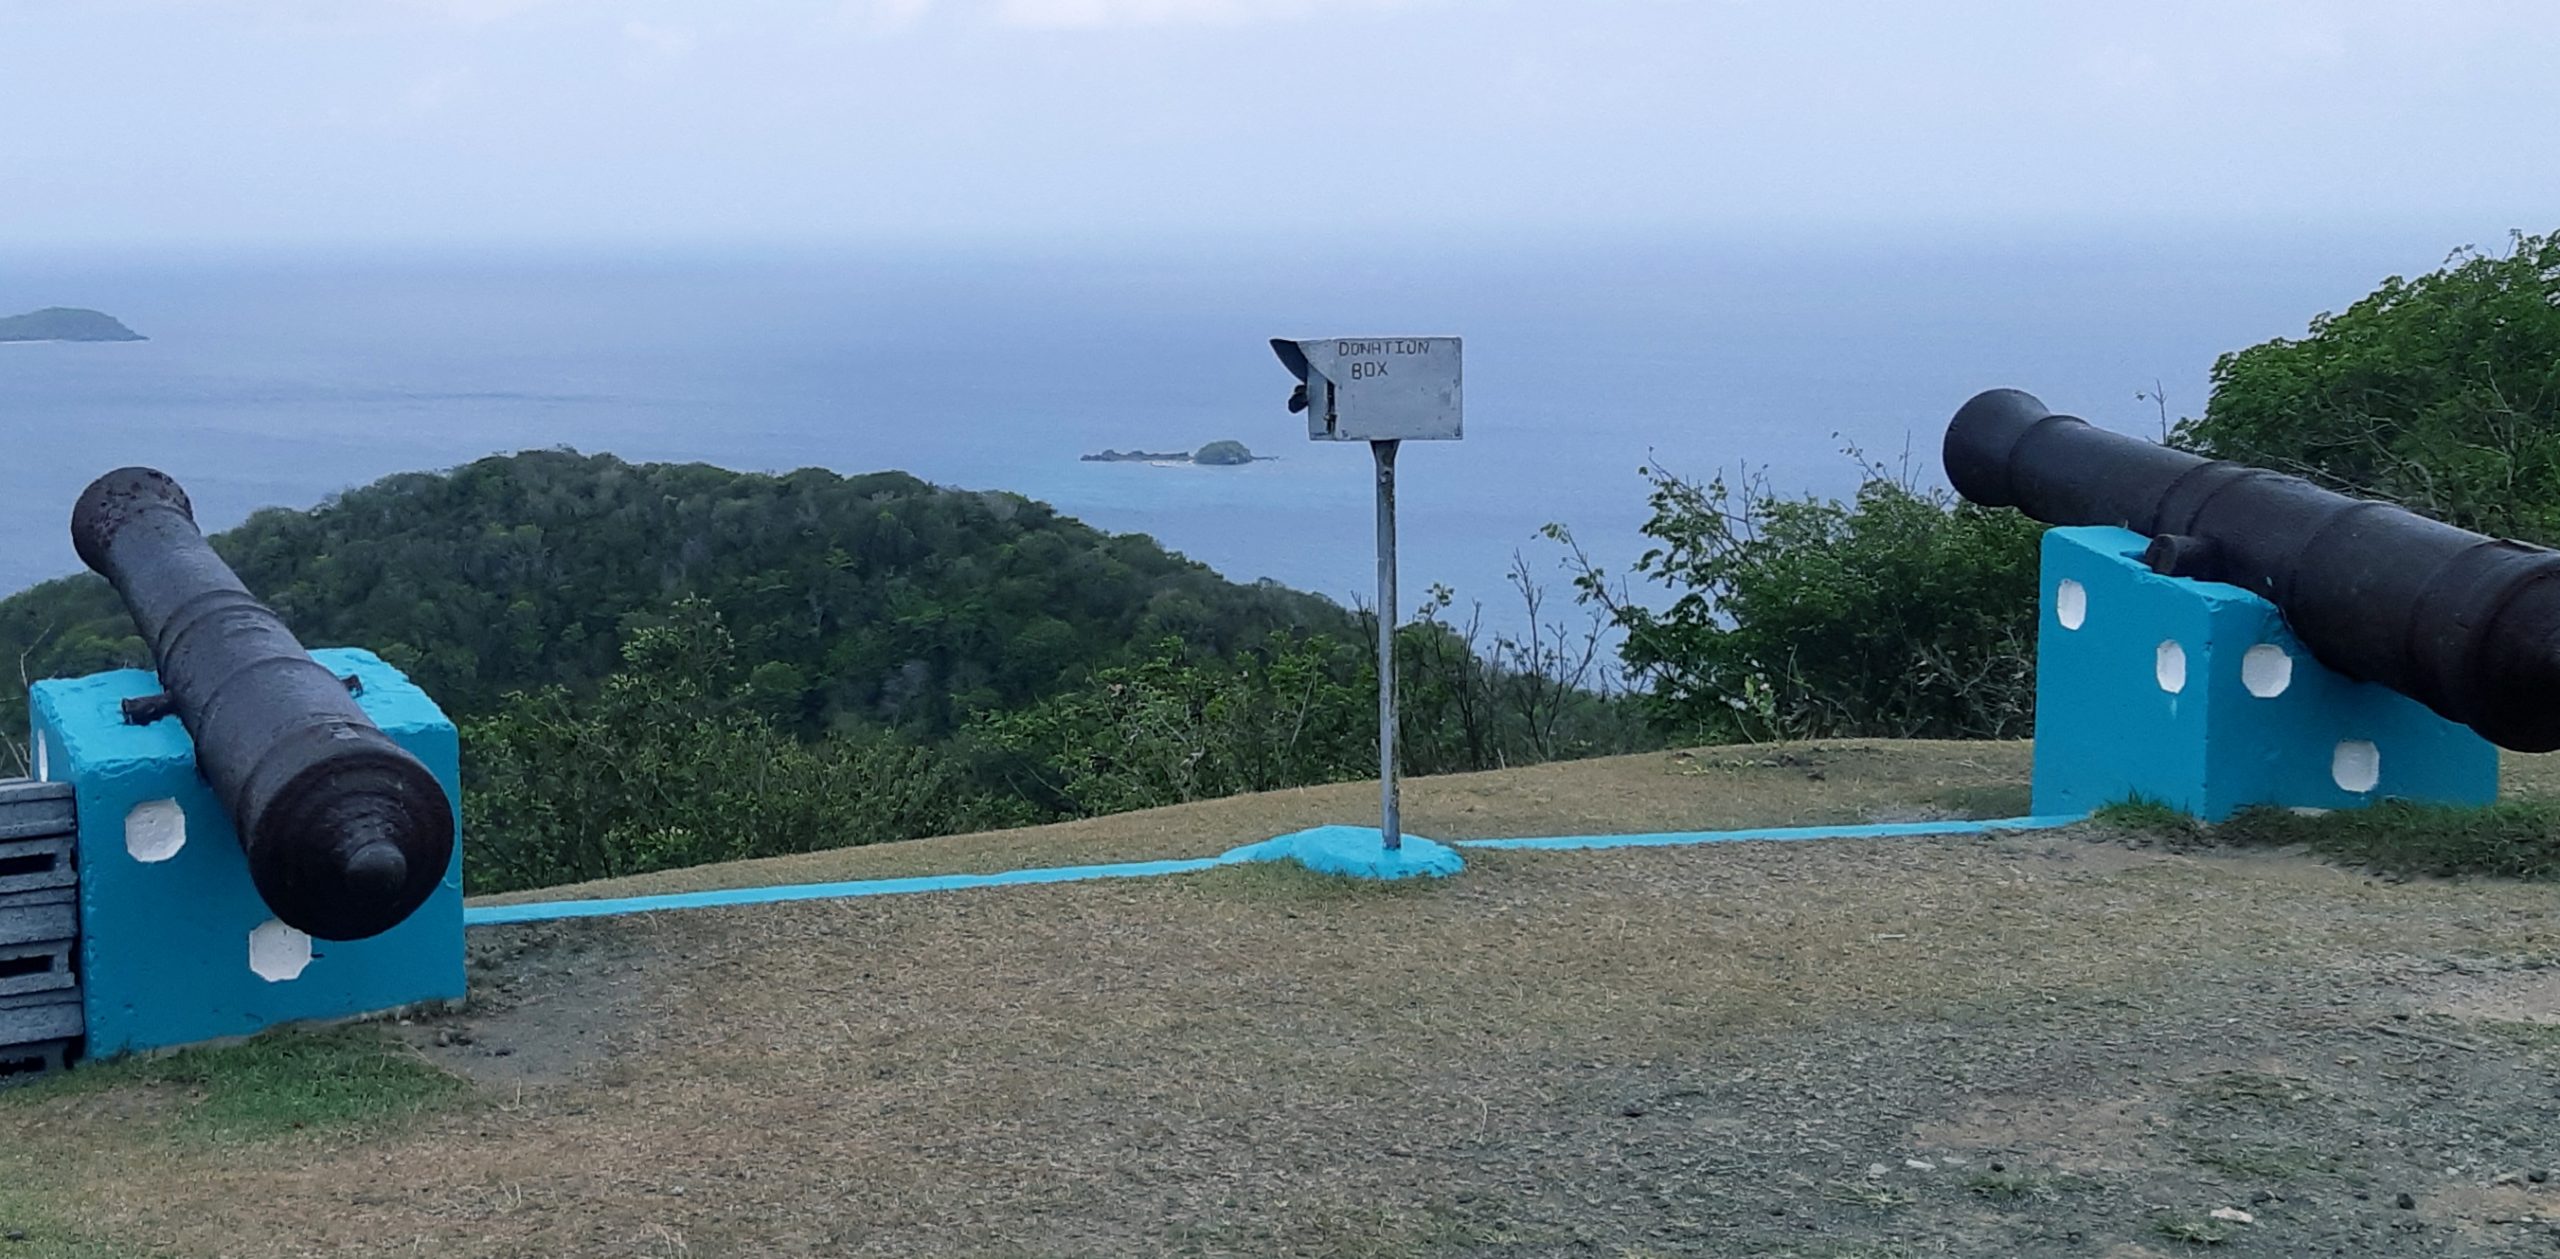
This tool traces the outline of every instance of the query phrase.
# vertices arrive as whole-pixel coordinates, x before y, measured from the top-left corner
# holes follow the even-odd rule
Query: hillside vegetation
[[[944,490],[898,472],[849,477],[810,468],[778,476],[535,451],[384,480],[309,511],[264,510],[213,544],[306,643],[368,645],[415,677],[463,726],[470,886],[485,891],[1132,809],[1374,774],[1373,620],[1277,584],[1236,584],[1139,536],[1106,534],[1017,495]],[[1452,604],[1442,595],[1405,637],[1410,771],[1467,770],[1643,746],[1646,735],[1590,687],[1597,642],[1556,637],[1485,644],[1438,618]],[[126,613],[100,578],[51,581],[0,602],[0,649],[37,678],[150,663]],[[22,693],[0,694],[0,732],[24,730]],[[23,766],[23,751],[0,735],[0,773]]]
[[[2206,413],[2178,424],[2171,441],[2202,453],[2288,471],[2351,494],[2385,499],[2477,532],[2560,545],[2560,232],[2514,236],[2504,254],[2457,248],[2440,269],[2413,279],[2393,276],[2343,311],[2316,316],[2302,338],[2279,338],[2217,359]]]
[[[814,468],[776,476],[552,451],[487,458],[448,472],[395,475],[310,511],[266,510],[214,539],[215,548],[306,643],[369,645],[463,717],[491,712],[508,691],[558,684],[585,690],[616,668],[624,642],[690,595],[717,611],[778,716],[809,729],[865,724],[945,734],[974,712],[1019,707],[1077,681],[1095,667],[1131,660],[1167,636],[1218,657],[1279,631],[1353,632],[1353,618],[1330,602],[1273,585],[1238,585],[1139,536],[1109,535],[1018,495],[945,490],[896,471],[849,477]],[[86,575],[44,584],[0,602],[0,647],[37,677],[149,662],[107,584]]]

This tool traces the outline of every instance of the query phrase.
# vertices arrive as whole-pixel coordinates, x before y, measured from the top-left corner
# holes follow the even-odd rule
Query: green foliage
[[[368,645],[408,672],[460,720],[492,714],[509,692],[558,686],[582,697],[618,666],[617,646],[688,595],[708,601],[738,638],[740,658],[754,662],[758,709],[797,733],[888,727],[931,741],[981,712],[1020,707],[1079,684],[1097,667],[1132,662],[1139,646],[1170,636],[1215,657],[1258,643],[1276,629],[1348,633],[1353,619],[1333,603],[1268,583],[1239,586],[1136,535],[1107,535],[1017,495],[942,490],[899,472],[846,477],[815,468],[774,476],[552,451],[487,458],[446,473],[396,475],[311,511],[264,510],[213,545],[306,643]],[[86,576],[45,583],[0,602],[0,666],[17,661],[32,679],[150,663],[128,618],[103,580]],[[23,696],[14,679],[0,690],[0,733],[24,730]],[[17,767],[13,744],[0,747],[0,771]]]
[[[260,1140],[298,1132],[326,1133],[364,1128],[416,1112],[464,1094],[464,1084],[393,1039],[379,1026],[363,1024],[316,1030],[281,1029],[241,1042],[82,1065],[80,1069],[30,1086],[0,1092],[0,1110],[70,1093],[88,1093],[134,1085],[183,1089],[189,1100],[174,1116],[179,1134],[211,1140]]]
[[[1656,723],[1685,737],[1775,739],[1849,736],[2012,738],[2025,734],[2032,718],[2038,525],[2014,512],[1981,509],[1870,464],[1853,502],[1778,495],[1758,476],[1701,483],[1647,467],[1652,515],[1642,530],[1653,542],[1634,570],[1674,596],[1664,611],[1636,603],[1576,550],[1578,594],[1603,609],[1626,635],[1620,654],[1631,675],[1651,685],[1647,700]],[[1549,534],[1571,545],[1570,533],[1550,525]]]
[[[464,724],[466,884],[481,893],[999,826],[1027,820],[1029,809],[987,796],[951,756],[886,734],[846,734],[810,744],[793,737],[764,712],[777,701],[771,662],[741,680],[734,643],[707,600],[685,599],[671,608],[664,623],[639,630],[622,651],[624,666],[585,701],[558,687],[511,695],[494,715]]]
[[[2512,798],[2483,806],[2424,805],[2390,800],[2366,808],[2308,815],[2272,808],[2247,809],[2213,828],[2212,835],[2226,843],[2262,846],[2301,845],[2331,858],[2379,872],[2428,876],[2485,875],[2535,881],[2560,880],[2560,801]]]
[[[2194,817],[2168,804],[2145,796],[2136,795],[2101,806],[2092,815],[2092,821],[2117,829],[2170,839],[2191,839],[2203,834],[2203,825]]]
[[[2505,256],[2458,249],[2441,270],[2410,280],[2395,276],[2342,313],[2320,315],[2303,339],[2278,339],[2219,358],[2205,416],[2180,423],[2171,440],[2198,452],[2293,472],[2348,492],[2389,499],[2469,529],[2548,544],[2560,543],[2560,232],[2536,237],[2518,234]]]
[[[1135,665],[1102,670],[1089,685],[1021,711],[985,715],[971,732],[1008,784],[1042,809],[1066,816],[1099,814],[1356,777],[1375,771],[1375,696],[1358,661],[1331,639],[1276,636],[1229,667],[1190,660],[1180,640],[1160,639],[1149,656]]]
[[[1195,464],[1215,466],[1228,466],[1248,464],[1256,458],[1243,443],[1232,440],[1220,440],[1208,443],[1199,448],[1191,457]]]
[[[1079,817],[1238,794],[1376,776],[1375,618],[1364,618],[1368,639],[1354,648],[1325,635],[1274,634],[1259,647],[1224,660],[1207,659],[1166,638],[1139,664],[1100,671],[1086,686],[1025,709],[984,715],[968,734],[983,775],[1050,815]],[[1414,620],[1397,628],[1400,768],[1409,775],[1473,771],[1657,746],[1620,700],[1606,693],[1596,629],[1577,638],[1561,625],[1483,637],[1480,608],[1453,625],[1454,595],[1437,586]],[[1533,627],[1538,626],[1543,596],[1515,562],[1515,578]]]

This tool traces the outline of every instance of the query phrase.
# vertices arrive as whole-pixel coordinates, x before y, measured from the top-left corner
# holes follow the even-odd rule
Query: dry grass
[[[435,1053],[483,1080],[481,1103],[377,1127],[212,1146],[182,1138],[186,1093],[153,1084],[0,1106],[0,1179],[32,1194],[52,1233],[139,1253],[1077,1256],[2028,1253],[2146,1253],[2165,1202],[2184,1220],[2248,1194],[2249,1182],[2189,1151],[2245,1119],[2251,1140],[2324,1151],[2244,1238],[2253,1253],[2465,1253],[2450,1197],[2407,1214],[2345,1192],[2524,1165],[2495,1143],[2560,1122],[2543,1087],[2560,1043],[2400,1022],[2449,963],[2478,975],[2560,951],[2560,892],[2508,884],[2383,883],[2291,856],[2133,851],[2068,832],[1997,839],[1857,841],[1574,854],[1478,853],[1451,883],[1382,891],[1243,869],[1177,879],[710,911],[481,932],[470,1044]],[[1573,766],[1422,786],[1415,828],[1446,836],[1834,821],[1938,808],[1941,793],[2019,773],[2020,749],[1862,746],[1825,753],[1824,778],[1727,754],[1603,762],[1579,792]],[[1212,851],[1292,823],[1350,819],[1356,787],[1339,798],[1230,801],[1128,820],[761,863],[760,877],[827,878]],[[572,1028],[578,1042],[550,1075],[511,1074],[495,1055]],[[2303,1080],[2306,1102],[2278,1107],[2231,1081]],[[2437,1229],[2421,1247],[2389,1228],[2415,1220]],[[586,1018],[610,975],[614,1018]]]
[[[2028,744],[1852,740],[1822,743],[1685,750],[1411,780],[1402,801],[1406,830],[1441,839],[1698,830],[1768,825],[1811,825],[1953,816],[2004,816],[2024,813]],[[479,898],[475,903],[628,896],[680,891],[1206,856],[1283,833],[1326,824],[1376,824],[1377,788],[1373,780],[1297,789],[1015,830],[825,851]]]
[[[2501,764],[2501,794],[2510,797],[2528,796],[2546,798],[2560,798],[2560,753],[2530,754],[2504,753]]]

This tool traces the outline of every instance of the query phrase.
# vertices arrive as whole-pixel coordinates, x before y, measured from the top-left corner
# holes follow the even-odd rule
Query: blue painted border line
[[[1729,842],[1777,842],[1845,838],[1884,838],[2052,829],[2086,820],[2086,813],[1995,819],[1751,829],[1728,831],[1470,840],[1450,841],[1453,847],[1495,850],[1574,850],[1674,846]]]
[[[466,907],[463,920],[468,927],[692,909],[1173,875],[1281,858],[1287,851],[1268,840],[1213,857],[1178,860],[1029,869],[987,874],[962,874],[730,889],[621,898],[540,902]],[[1570,850],[1674,846],[1729,842],[1776,842],[1845,838],[1884,838],[2049,829],[2085,820],[2085,814],[1988,820],[1873,824],[1722,831],[1455,841],[1453,847],[1526,850]]]
[[[474,926],[628,914],[664,910],[764,904],[807,900],[838,899],[1121,878],[1141,878],[1196,872],[1229,863],[1227,856],[1196,859],[1031,869],[991,874],[925,876],[829,883],[744,888],[607,899],[560,901],[465,907],[465,926]]]

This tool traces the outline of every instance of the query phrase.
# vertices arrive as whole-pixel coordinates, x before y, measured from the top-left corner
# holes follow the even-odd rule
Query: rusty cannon
[[[369,938],[400,924],[437,890],[456,846],[451,801],[428,768],[379,729],[348,693],[348,684],[312,658],[275,614],[256,600],[201,535],[182,487],[160,471],[130,466],[99,477],[79,498],[71,520],[72,541],[83,562],[113,583],[150,650],[165,696],[126,705],[126,720],[144,723],[174,712],[192,738],[197,768],[234,824],[257,893],[282,923],[315,937],[339,941]]]
[[[2502,747],[2528,752],[2560,749],[2560,551],[2473,533],[2387,503],[2356,499],[2279,472],[2203,457],[2091,426],[2077,417],[2055,414],[2031,394],[2002,388],[1976,395],[1955,414],[1944,437],[1943,464],[1956,491],[1979,505],[2013,507],[2047,524],[2120,526],[2151,540],[2141,559],[2156,573],[2238,586],[2269,601],[2317,662],[2346,678],[2387,686]]]

